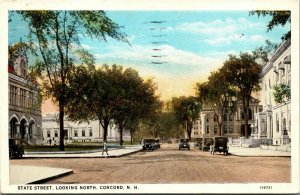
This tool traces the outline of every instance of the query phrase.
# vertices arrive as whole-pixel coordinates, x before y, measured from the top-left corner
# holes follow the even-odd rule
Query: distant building
[[[280,145],[289,143],[291,135],[291,103],[290,99],[286,99],[281,103],[276,103],[274,99],[274,86],[281,84],[291,87],[291,41],[287,40],[282,43],[277,49],[274,53],[269,62],[263,67],[261,75],[261,103],[264,109],[256,115],[256,123],[258,131],[263,133],[267,138],[273,139],[273,144]]]
[[[210,107],[204,106],[204,110],[200,112],[200,118],[194,122],[193,127],[191,138],[203,137],[211,137],[220,136],[217,134],[218,126],[217,118],[214,112]],[[239,103],[237,108],[234,113],[230,112],[225,113],[222,117],[223,122],[222,123],[222,128],[221,135],[223,136],[235,138],[244,137],[244,119],[243,108],[241,103]],[[255,120],[254,116],[257,112],[261,111],[261,107],[259,105],[259,100],[251,97],[249,115],[248,128],[249,136],[255,137],[258,136],[258,131],[254,128]]]
[[[41,122],[41,108],[39,102],[40,102],[39,91],[38,85],[28,79],[28,60],[26,56],[25,49],[19,48],[16,55],[17,56],[14,60],[9,62],[8,68],[9,86],[9,130],[8,128],[10,138],[22,138],[25,143],[32,144],[36,144],[40,143],[42,139]]]
[[[64,138],[65,142],[99,142],[103,140],[103,129],[98,120],[91,121],[88,123],[83,123],[73,122],[68,119],[68,117],[65,117],[64,122]],[[50,144],[49,140],[51,139],[51,143],[58,145],[59,141],[59,120],[58,113],[49,113],[47,114],[43,114],[42,122],[43,130],[43,144]],[[107,140],[110,141],[114,141],[119,142],[119,133],[115,125],[111,124],[108,129]],[[123,132],[123,140],[130,140],[130,135]]]

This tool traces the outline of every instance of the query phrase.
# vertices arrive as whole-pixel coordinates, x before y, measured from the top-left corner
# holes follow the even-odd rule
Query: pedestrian
[[[107,155],[109,155],[108,152],[108,150],[107,141],[105,140],[103,144],[103,147],[102,156],[105,151]]]
[[[52,141],[50,137],[49,142],[49,143],[51,147],[51,143]]]

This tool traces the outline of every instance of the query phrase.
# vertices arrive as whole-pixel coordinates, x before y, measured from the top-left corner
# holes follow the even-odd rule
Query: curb
[[[31,182],[27,183],[28,184],[40,184],[45,182],[48,181],[61,177],[71,174],[73,174],[73,170],[69,170],[71,171],[67,171],[67,172],[56,175],[41,179]]]
[[[241,157],[278,157],[287,158],[291,158],[291,156],[287,156],[277,155],[255,155],[257,156],[253,155],[241,155],[237,154],[229,153],[229,155]]]
[[[130,152],[122,154],[116,155],[109,155],[103,156],[105,155],[89,156],[37,156],[39,155],[35,156],[26,156],[26,154],[24,156],[22,157],[27,159],[38,158],[117,158],[133,154],[141,151],[143,149],[140,149]],[[61,154],[84,154],[82,153],[58,153]],[[54,154],[52,153],[42,153],[45,154]],[[93,152],[88,152],[91,153],[95,153]],[[31,154],[27,154],[28,155],[33,155]],[[101,150],[102,151],[97,151],[99,152],[103,151]],[[37,154],[36,152],[35,154]]]

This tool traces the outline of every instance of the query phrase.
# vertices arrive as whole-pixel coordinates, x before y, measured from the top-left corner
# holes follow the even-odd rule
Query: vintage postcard
[[[204,0],[189,0],[185,1],[169,0],[156,1],[148,0],[119,0],[113,1],[97,0],[75,1],[67,0],[42,1],[27,0],[19,1],[7,0],[0,3],[1,38],[0,42],[1,58],[1,142],[1,193],[77,194],[142,193],[218,193],[299,193],[299,0],[222,0],[218,1]]]

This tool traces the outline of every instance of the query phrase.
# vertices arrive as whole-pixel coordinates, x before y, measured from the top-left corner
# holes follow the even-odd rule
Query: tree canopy
[[[130,68],[124,70],[122,66],[116,65],[109,66],[105,65],[100,68],[92,70],[82,66],[74,69],[74,74],[70,80],[69,100],[66,106],[66,110],[71,120],[80,121],[87,121],[95,119],[98,119],[104,130],[103,140],[107,139],[107,130],[111,121],[118,126],[120,131],[120,144],[122,144],[122,138],[123,128],[130,130],[130,134],[133,135],[139,121],[148,117],[159,110],[160,110],[158,96],[156,96],[156,89],[154,83],[150,80],[143,80],[138,74],[138,72]]]
[[[47,95],[54,97],[54,100],[58,102],[59,108],[60,134],[59,149],[64,151],[64,110],[66,102],[66,98],[68,81],[70,71],[77,62],[75,55],[77,50],[80,45],[80,40],[79,36],[82,35],[106,41],[108,37],[127,42],[126,35],[121,32],[121,27],[106,16],[105,11],[77,11],[55,10],[49,10],[37,11],[17,11],[23,18],[27,22],[29,31],[29,43],[32,53],[36,55],[40,60],[33,68],[45,82],[43,82],[43,88]],[[92,63],[94,61],[86,60]]]
[[[196,97],[190,96],[188,97],[182,96],[178,98],[177,97],[173,97],[172,100],[172,107],[176,117],[178,121],[180,121],[184,127],[187,135],[190,140],[191,138],[191,134],[193,126],[193,122],[197,119],[200,117],[199,116],[202,106]]]
[[[212,72],[211,73],[209,77],[207,82],[199,83],[197,83],[197,88],[198,96],[201,102],[206,105],[210,107],[214,112],[216,119],[217,117],[218,127],[217,133],[220,137],[222,134],[222,129],[223,115],[228,112],[232,112],[235,110],[236,106],[236,89],[229,84],[231,83],[226,82],[226,78],[224,73],[219,69],[219,70]],[[219,83],[222,82],[222,84]]]
[[[255,15],[255,13],[258,17],[262,16],[264,17],[268,15],[272,17],[267,26],[267,31],[269,31],[273,30],[273,28],[280,25],[283,26],[287,24],[285,23],[291,23],[291,12],[286,10],[287,11],[264,11],[258,10],[256,11],[250,11],[249,14],[251,15]],[[291,31],[290,29],[287,33],[282,36],[282,39],[285,40],[290,39],[291,35]]]
[[[245,125],[245,129],[244,129],[246,138],[248,135],[248,121],[249,105],[251,98],[252,93],[260,90],[260,81],[261,65],[257,64],[254,56],[248,53],[240,53],[240,56],[230,55],[228,60],[225,61],[223,67],[219,70],[224,73],[226,80],[230,85],[238,89],[238,100],[241,100],[243,105],[244,121]]]

